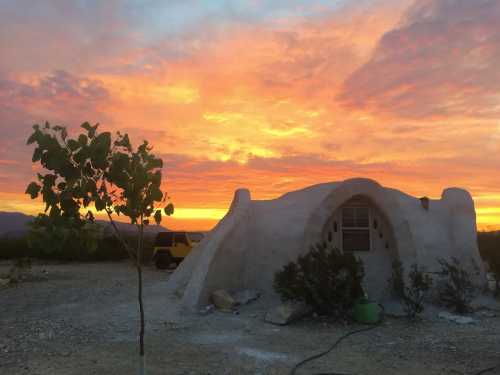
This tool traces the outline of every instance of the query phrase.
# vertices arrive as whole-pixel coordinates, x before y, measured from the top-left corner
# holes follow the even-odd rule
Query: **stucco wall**
[[[171,293],[181,295],[184,306],[193,307],[208,302],[209,293],[218,288],[232,289],[258,288],[268,296],[275,297],[272,287],[274,273],[288,262],[294,260],[322,238],[324,227],[343,203],[358,194],[367,197],[386,220],[383,224],[387,229],[384,235],[390,237],[390,251],[396,250],[407,271],[414,262],[423,265],[432,271],[436,269],[436,258],[441,257],[447,258],[454,256],[464,259],[480,260],[477,246],[474,206],[470,195],[462,189],[449,189],[444,191],[442,199],[430,201],[429,209],[425,210],[419,200],[397,190],[385,188],[374,181],[366,179],[352,179],[341,182],[322,184],[286,194],[278,199],[263,201],[251,201],[249,192],[245,190],[238,191],[228,214],[202,243],[188,257],[174,274],[169,284]],[[375,298],[382,298],[385,292],[390,270],[388,266],[390,259],[382,242],[375,242],[375,248],[370,253],[360,254],[367,270],[367,292]]]

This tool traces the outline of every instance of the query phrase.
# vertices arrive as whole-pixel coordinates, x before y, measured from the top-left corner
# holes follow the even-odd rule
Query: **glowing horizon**
[[[66,125],[73,134],[83,121],[99,122],[104,130],[128,132],[135,143],[147,138],[164,161],[164,186],[176,208],[176,213],[162,224],[171,229],[206,230],[214,226],[227,210],[236,188],[247,187],[255,199],[269,199],[318,183],[365,177],[412,195],[439,198],[444,188],[455,186],[467,189],[475,199],[478,229],[500,229],[500,76],[498,69],[500,48],[494,36],[500,34],[500,4],[495,1],[440,0],[306,1],[274,2],[270,1],[148,2],[134,1],[118,7],[106,2],[71,3],[52,1],[35,3],[19,1],[1,4],[0,20],[5,31],[0,37],[0,129],[0,210],[35,214],[42,205],[22,193],[34,176],[30,148],[24,144],[33,124],[45,121]]]

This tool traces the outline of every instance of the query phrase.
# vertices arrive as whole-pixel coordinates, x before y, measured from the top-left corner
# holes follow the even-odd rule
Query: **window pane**
[[[342,210],[342,223],[343,227],[358,228],[369,228],[369,207],[344,207]]]
[[[342,225],[345,227],[354,227],[356,226],[355,213],[355,208],[353,207],[344,207],[342,210]]]
[[[359,227],[369,227],[369,211],[368,207],[357,207],[356,210],[356,226]]]
[[[161,232],[159,233],[158,233],[156,238],[155,245],[156,246],[164,247],[168,246],[172,246],[173,234],[174,233],[168,232]]]
[[[343,237],[343,251],[370,251],[370,237],[369,230],[353,230],[345,229],[342,231]]]
[[[183,244],[188,245],[188,242],[185,234],[176,234],[175,237],[175,242],[179,244]]]

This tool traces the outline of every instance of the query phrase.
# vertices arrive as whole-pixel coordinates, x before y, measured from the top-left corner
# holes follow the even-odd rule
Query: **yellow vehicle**
[[[156,236],[153,253],[153,259],[157,268],[160,269],[166,269],[173,264],[178,264],[187,256],[194,246],[202,240],[203,234],[199,232],[159,232]]]

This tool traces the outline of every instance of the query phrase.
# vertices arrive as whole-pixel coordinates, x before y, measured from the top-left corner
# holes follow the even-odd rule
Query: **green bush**
[[[408,275],[409,285],[407,285],[404,276],[404,268],[402,264],[399,260],[394,260],[392,267],[392,275],[389,281],[390,286],[393,293],[402,303],[408,319],[415,320],[424,310],[424,303],[426,296],[432,285],[432,278],[422,270],[417,264],[413,264]]]
[[[458,313],[465,313],[470,311],[470,303],[475,295],[477,290],[472,281],[471,276],[463,267],[457,258],[453,257],[450,262],[447,261],[441,257],[438,261],[441,267],[440,274],[445,277],[439,289],[439,299],[446,307],[452,309]]]
[[[313,311],[321,315],[326,315],[334,317],[344,317],[352,307],[355,301],[364,294],[361,284],[364,274],[363,263],[351,253],[343,253],[335,248],[329,248],[325,245],[317,245],[306,254],[298,257],[297,262],[290,262],[274,275],[274,288],[284,301],[291,300],[304,302],[311,307]]]
[[[97,248],[93,251],[80,247],[74,249],[69,246],[63,251],[45,251],[43,247],[39,246],[29,246],[29,242],[26,236],[17,238],[0,237],[0,259],[8,260],[12,259],[31,258],[46,260],[69,261],[120,261],[128,258],[127,252],[123,248],[122,244],[114,237],[108,235],[97,240]],[[154,241],[154,236],[145,236],[144,241],[144,263],[149,263],[152,257]],[[131,244],[137,243],[137,235],[124,235],[125,239]],[[34,241],[31,237],[30,241]]]
[[[35,251],[29,247],[26,237],[18,237],[14,238],[8,237],[0,237],[0,259],[13,259],[27,257],[35,257]]]

